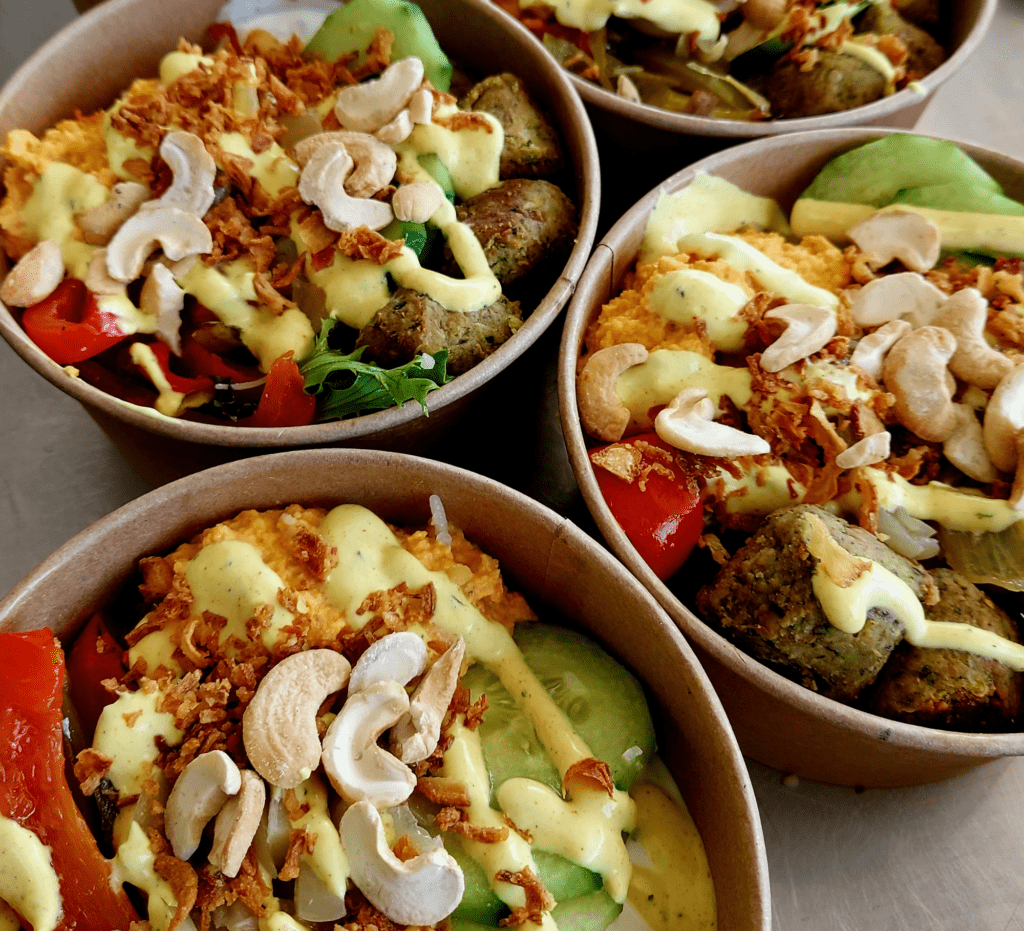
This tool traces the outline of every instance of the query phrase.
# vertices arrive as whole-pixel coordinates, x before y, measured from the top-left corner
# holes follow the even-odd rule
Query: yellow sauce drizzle
[[[0,815],[0,848],[4,856],[4,865],[0,873],[0,900],[6,902],[25,919],[34,931],[54,931],[60,920],[63,910],[59,879],[53,867],[51,851],[34,832],[10,818]]]
[[[834,541],[823,522],[811,513],[805,518],[811,531],[807,549],[819,562],[814,571],[812,587],[831,625],[853,635],[862,629],[871,608],[885,609],[905,625],[907,641],[916,647],[960,650],[998,661],[1016,671],[1024,671],[1024,647],[994,633],[966,623],[927,620],[921,603],[907,584],[879,564],[869,560],[855,558]]]
[[[611,16],[627,19],[639,18],[654,24],[664,31],[676,34],[697,32],[701,38],[716,39],[719,33],[719,21],[716,7],[705,0],[522,0],[521,4],[524,8],[541,6],[553,9],[559,22],[563,25],[589,32],[603,28]]]

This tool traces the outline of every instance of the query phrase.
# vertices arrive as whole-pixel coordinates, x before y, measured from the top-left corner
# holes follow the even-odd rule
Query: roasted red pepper
[[[205,375],[190,377],[179,375],[171,371],[170,364],[170,351],[164,343],[155,340],[149,346],[171,388],[175,391],[185,395],[203,392],[212,392],[214,385],[213,379]],[[125,364],[138,372],[144,374],[143,370],[132,361]]]
[[[184,366],[195,376],[208,376],[218,381],[239,382],[254,381],[261,376],[257,368],[238,365],[205,347],[190,334],[183,339],[181,357]]]
[[[258,407],[254,414],[237,422],[239,426],[275,428],[310,425],[315,418],[316,398],[306,393],[304,379],[293,357],[294,353],[289,351],[274,361],[270,368]]]
[[[124,339],[127,335],[118,328],[116,315],[101,310],[96,298],[79,279],[66,277],[51,295],[23,312],[22,324],[29,337],[52,359],[61,365],[73,364],[90,358]]]
[[[20,633],[0,633],[0,655],[5,660],[0,682],[0,745],[5,749],[0,758],[0,814],[33,832],[51,851],[53,867],[58,877],[63,911],[58,931],[108,931],[112,928],[126,929],[138,918],[123,891],[110,888],[110,868],[73,800],[65,775],[62,733],[62,688],[64,669],[62,648],[48,629]],[[0,851],[1,862],[8,851]],[[0,868],[9,869],[10,864],[0,864]]]
[[[702,533],[703,526],[702,505],[696,486],[687,480],[670,456],[662,456],[650,449],[674,452],[672,447],[655,434],[651,433],[629,438],[616,445],[631,445],[642,455],[641,465],[632,481],[627,481],[595,463],[594,472],[601,492],[613,515],[642,558],[661,579],[666,580],[681,568]]]
[[[100,613],[95,613],[78,635],[67,656],[67,667],[71,699],[78,713],[85,733],[91,737],[102,709],[108,704],[115,700],[115,696],[105,690],[101,683],[106,679],[119,679],[125,671],[122,660],[123,651],[109,631]]]

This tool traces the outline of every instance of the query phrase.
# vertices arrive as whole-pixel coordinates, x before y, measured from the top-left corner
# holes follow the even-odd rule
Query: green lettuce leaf
[[[324,321],[312,352],[299,366],[304,377],[306,390],[318,394],[318,416],[321,421],[340,419],[401,405],[410,399],[419,402],[425,414],[429,415],[426,405],[426,394],[451,380],[447,370],[448,350],[441,350],[433,354],[424,353],[408,363],[391,369],[384,369],[374,363],[360,362],[365,346],[346,354],[328,347],[328,337],[337,321],[330,319]]]

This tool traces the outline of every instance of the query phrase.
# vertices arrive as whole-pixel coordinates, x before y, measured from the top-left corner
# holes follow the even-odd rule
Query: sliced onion
[[[294,899],[296,914],[300,919],[313,922],[334,922],[343,917],[347,911],[343,895],[339,896],[326,885],[308,861],[304,860],[300,864],[294,888]]]
[[[926,559],[936,556],[940,551],[939,541],[935,537],[936,530],[930,525],[911,516],[902,505],[891,511],[880,509],[878,513],[878,530],[886,537],[885,542],[890,549],[907,558],[918,559]]]
[[[951,568],[975,584],[992,584],[1013,591],[1024,591],[1024,520],[1016,522],[1001,532],[972,532],[950,531],[940,527],[939,535],[945,557]]]

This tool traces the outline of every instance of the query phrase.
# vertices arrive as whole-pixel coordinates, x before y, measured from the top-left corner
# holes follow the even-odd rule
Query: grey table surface
[[[774,928],[787,931],[1024,931],[1024,759],[998,761],[945,783],[898,790],[856,790],[812,783],[784,784],[782,774],[750,761],[750,771],[762,819],[770,867]],[[29,370],[5,343],[0,343],[0,592],[6,592],[47,555],[88,524],[148,490],[79,405]],[[978,143],[1024,158],[1024,0],[1000,0],[993,26],[976,54],[937,92],[918,124],[919,130]],[[70,0],[0,0],[0,84],[46,39],[77,15]],[[523,487],[559,495],[540,475],[521,475]],[[539,351],[554,351],[550,340]]]

